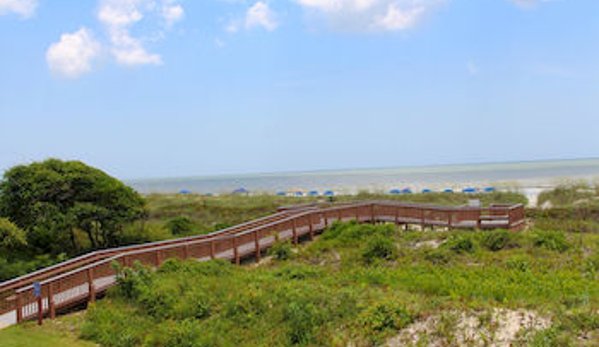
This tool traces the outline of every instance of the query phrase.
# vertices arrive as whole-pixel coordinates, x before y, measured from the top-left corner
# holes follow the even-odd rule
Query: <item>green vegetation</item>
[[[83,316],[79,314],[59,318],[54,321],[45,321],[43,326],[39,327],[37,323],[29,322],[19,326],[15,326],[0,330],[0,342],[3,347],[28,347],[32,346],[41,347],[90,347],[97,346],[97,344],[79,339],[78,334],[82,321]]]
[[[10,256],[4,252],[0,257],[0,281],[34,269],[87,251],[116,246],[123,244],[123,228],[146,215],[143,198],[132,189],[101,171],[77,161],[64,161],[50,159],[42,162],[16,166],[4,173],[3,179],[0,183],[0,218],[0,230],[3,236],[2,248],[10,247]]]
[[[236,267],[224,261],[199,263],[168,260],[157,272],[141,267],[121,269],[120,284],[105,299],[92,306],[81,329],[81,337],[108,346],[291,346],[368,346],[382,344],[412,324],[436,317],[441,322],[430,327],[434,331],[422,335],[422,339],[436,339],[448,345],[458,345],[460,314],[472,314],[479,320],[482,337],[493,339],[491,331],[501,324],[491,318],[497,308],[511,311],[528,310],[549,322],[544,328],[523,332],[514,338],[518,346],[587,346],[581,336],[597,336],[599,324],[596,313],[599,308],[599,234],[576,234],[537,230],[516,233],[502,230],[488,232],[452,231],[425,232],[412,230],[402,231],[392,225],[360,225],[352,222],[333,224],[317,241],[300,246],[292,258],[290,242],[279,242],[272,253],[275,259],[260,266]]]
[[[0,331],[2,346],[43,345],[87,346],[90,340],[103,346],[348,346],[379,346],[391,338],[399,338],[402,345],[477,345],[461,341],[463,315],[474,317],[479,325],[475,331],[480,341],[492,341],[501,329],[501,319],[495,317],[499,308],[511,312],[530,311],[548,323],[514,336],[514,346],[592,346],[599,336],[599,229],[594,228],[598,215],[591,207],[582,212],[578,206],[546,210],[528,210],[534,228],[521,232],[502,230],[478,232],[401,230],[392,225],[361,225],[354,223],[335,223],[314,242],[306,243],[295,249],[290,241],[278,241],[269,252],[273,259],[258,266],[236,267],[222,260],[202,263],[167,260],[158,272],[141,267],[120,269],[119,284],[104,299],[91,306],[84,321],[64,317],[39,329],[31,324]],[[192,195],[156,196],[147,197],[148,216],[144,221],[126,225],[122,234],[131,242],[208,232],[272,213],[280,205],[318,200],[314,198],[260,196],[231,196],[209,197]],[[0,220],[0,231],[11,239],[1,245],[8,250],[19,250],[23,245],[20,229],[6,220]],[[460,204],[473,196],[460,194],[438,194],[443,203]],[[484,198],[497,202],[519,202],[522,196],[488,194]],[[357,197],[334,197],[338,201],[390,197],[362,193]],[[399,199],[430,199],[434,194],[393,197]],[[427,331],[417,330],[418,325],[429,327]],[[586,228],[573,228],[583,222]]]
[[[491,194],[451,194],[439,193],[394,195],[367,193],[363,192],[355,196],[315,197],[283,197],[263,194],[251,196],[241,195],[208,196],[194,195],[150,195],[144,199],[130,188],[101,171],[77,161],[65,161],[51,159],[41,162],[16,166],[8,170],[0,183],[0,231],[2,238],[0,258],[0,282],[93,250],[209,233],[274,213],[280,206],[314,202],[335,202],[389,199],[399,201],[453,205],[462,205],[472,198],[478,198],[485,204],[496,202],[526,202],[525,198],[520,194],[508,192],[499,192]]]

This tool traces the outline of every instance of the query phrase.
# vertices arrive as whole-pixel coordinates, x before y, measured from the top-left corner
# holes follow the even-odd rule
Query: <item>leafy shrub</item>
[[[168,322],[169,324],[160,325],[159,329],[149,338],[145,345],[149,347],[200,347],[208,345],[201,340],[205,334],[195,320],[191,319],[186,319],[181,321]]]
[[[362,256],[365,262],[370,263],[376,260],[392,260],[397,258],[398,254],[397,248],[393,242],[390,238],[379,235],[376,235],[367,241],[362,250]]]
[[[309,278],[315,278],[319,276],[322,272],[319,268],[309,266],[301,264],[287,264],[282,267],[274,271],[274,276],[281,277],[290,280],[303,280]]]
[[[237,293],[227,298],[225,302],[225,312],[224,310],[225,317],[230,318],[238,324],[247,324],[248,320],[260,316],[266,312],[269,305],[268,302],[268,298],[261,288],[249,286],[242,292]]]
[[[504,249],[508,247],[514,246],[514,239],[513,235],[510,231],[506,230],[494,230],[492,231],[484,232],[481,238],[480,242],[483,247],[495,252]]]
[[[559,340],[559,331],[554,327],[550,327],[550,328],[542,330],[536,333],[533,338],[530,344],[531,347],[558,347],[565,346]]]
[[[197,319],[202,319],[207,317],[210,315],[212,308],[211,297],[207,292],[200,288],[193,288],[185,293],[185,295],[175,304],[174,311],[174,316],[180,319],[192,318]]]
[[[447,264],[451,261],[452,257],[452,253],[446,249],[442,248],[435,249],[424,249],[423,254],[424,259],[436,265],[442,265]]]
[[[191,234],[193,232],[195,225],[193,221],[189,218],[185,216],[181,216],[170,219],[166,224],[167,228],[173,235]]]
[[[163,278],[161,281],[154,281],[150,286],[141,286],[139,289],[139,295],[137,300],[139,303],[141,308],[151,316],[157,318],[167,318],[175,316],[175,306],[180,299],[182,295],[180,288],[176,280]]]
[[[111,347],[130,347],[139,346],[144,339],[146,332],[152,323],[145,319],[135,312],[121,305],[116,306],[109,301],[101,301],[97,307],[94,303],[89,305],[85,322],[81,328],[81,338],[94,340],[104,346]]]
[[[111,263],[111,265],[117,274],[117,290],[122,296],[128,299],[137,299],[141,293],[142,288],[150,286],[154,277],[154,272],[148,267],[144,267],[137,263],[135,264],[135,268],[128,268],[130,267],[121,268],[119,263],[115,261]]]
[[[564,252],[570,248],[571,244],[567,240],[564,232],[558,231],[537,231],[533,237],[533,242],[536,247],[540,247],[545,248],[549,250],[560,252]]]
[[[319,318],[319,313],[317,308],[310,302],[306,300],[291,301],[284,310],[284,318],[288,325],[288,335],[291,344],[306,344],[312,341],[316,332],[317,328],[322,322]]]
[[[471,235],[467,235],[461,234],[463,235],[458,235],[450,237],[442,246],[454,252],[459,254],[466,253],[470,253],[474,252],[475,248],[475,244],[473,240]]]
[[[529,270],[530,268],[530,264],[528,260],[524,257],[514,257],[507,260],[506,265],[507,268],[512,270],[516,270],[521,272],[525,272]]]
[[[289,240],[276,241],[271,247],[268,251],[268,254],[272,256],[277,260],[287,260],[292,258],[293,252],[292,253],[293,246]]]
[[[221,230],[226,229],[233,226],[233,224],[228,222],[217,222],[219,223],[215,223],[213,227],[214,231],[218,231]]]
[[[377,303],[363,312],[358,319],[358,323],[362,329],[364,329],[367,335],[373,336],[385,331],[386,330],[398,330],[404,328],[413,321],[412,315],[410,313],[405,307],[396,302],[391,300]]]
[[[336,221],[331,226],[322,236],[322,240],[335,240],[340,245],[347,246],[360,244],[364,241],[376,235],[390,237],[396,233],[396,227],[392,224],[377,225],[365,224],[359,224],[355,221],[351,221],[346,223],[343,223]]]

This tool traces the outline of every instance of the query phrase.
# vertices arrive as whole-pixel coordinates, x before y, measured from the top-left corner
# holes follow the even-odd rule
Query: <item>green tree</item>
[[[25,248],[27,245],[26,235],[24,231],[17,227],[16,225],[5,218],[0,218],[0,250],[4,254],[15,252],[17,252]]]
[[[94,249],[119,245],[123,226],[146,215],[144,199],[131,188],[100,170],[86,165],[78,161],[63,161],[56,159],[49,159],[42,162],[16,166],[8,170],[0,183],[0,216],[5,216],[26,232],[29,245],[37,252],[54,253],[66,252],[71,254],[78,253],[82,247],[76,236],[76,230],[83,231],[89,240],[90,247]]]

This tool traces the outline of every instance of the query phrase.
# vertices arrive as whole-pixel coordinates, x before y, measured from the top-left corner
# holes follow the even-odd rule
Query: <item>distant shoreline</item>
[[[125,182],[143,194],[162,193],[177,193],[181,191],[198,194],[227,194],[238,188],[243,188],[252,193],[264,193],[269,194],[316,191],[320,194],[329,189],[337,194],[349,195],[364,191],[380,193],[387,193],[394,189],[408,189],[415,193],[428,189],[435,191],[449,189],[460,191],[465,188],[477,188],[494,187],[500,190],[516,190],[525,194],[534,206],[538,194],[563,182],[577,180],[592,181],[599,178],[599,159],[580,159],[574,160],[502,163],[471,165],[436,166],[405,168],[368,169],[289,173],[251,174],[232,176],[200,177],[130,180]]]

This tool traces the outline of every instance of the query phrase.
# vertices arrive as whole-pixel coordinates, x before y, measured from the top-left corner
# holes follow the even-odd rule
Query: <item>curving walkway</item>
[[[336,205],[305,205],[283,208],[275,214],[210,234],[94,252],[0,284],[0,327],[15,324],[25,320],[36,318],[40,311],[44,317],[54,318],[58,312],[76,304],[95,301],[97,295],[105,291],[116,283],[116,275],[111,263],[116,261],[122,266],[130,266],[136,262],[157,268],[167,258],[192,259],[203,261],[217,258],[230,260],[239,265],[242,258],[254,257],[259,261],[263,251],[271,246],[277,239],[282,240],[290,239],[297,245],[300,238],[307,237],[311,239],[335,221],[355,220],[361,223],[387,222],[405,225],[415,224],[422,228],[431,227],[485,229],[503,228],[515,230],[524,226],[524,209],[522,205],[495,205],[485,208],[432,206],[382,201],[361,202]],[[42,298],[40,305],[34,295],[33,282],[40,282]]]

